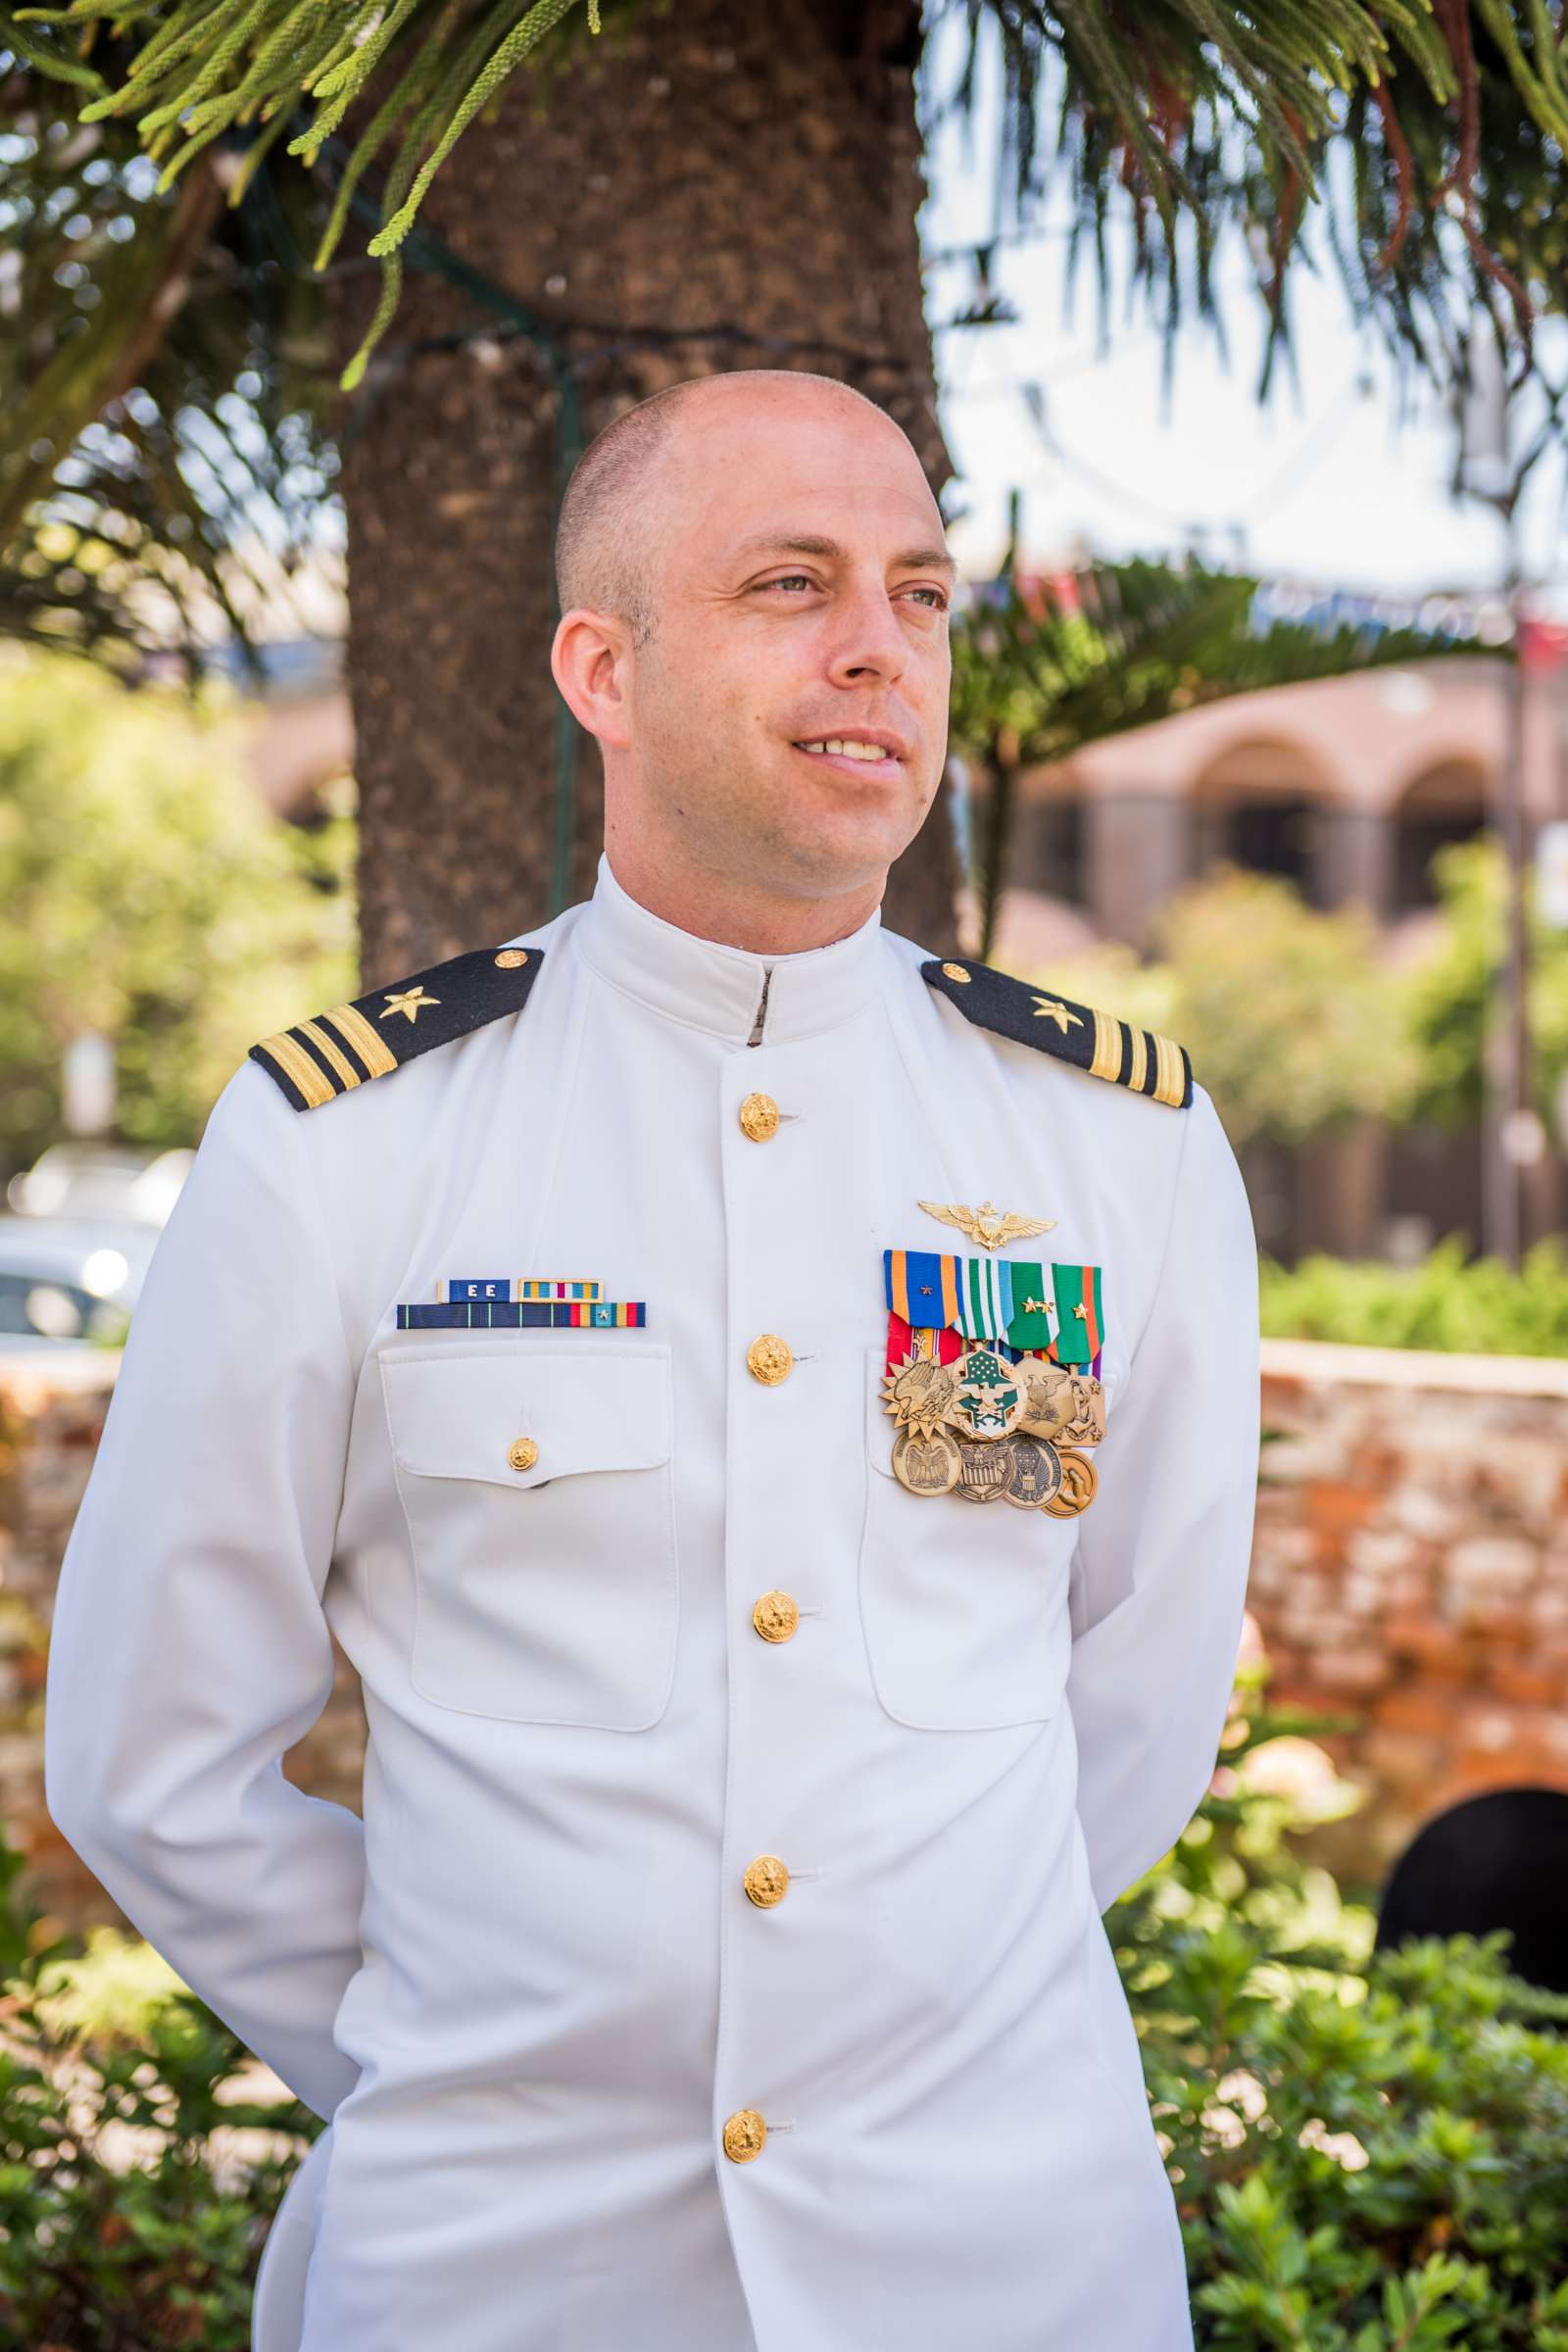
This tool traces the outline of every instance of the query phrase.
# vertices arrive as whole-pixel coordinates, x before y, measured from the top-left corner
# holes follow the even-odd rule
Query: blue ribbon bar
[[[608,1329],[646,1327],[646,1301],[509,1300],[482,1298],[396,1303],[396,1329],[403,1330],[459,1329]]]

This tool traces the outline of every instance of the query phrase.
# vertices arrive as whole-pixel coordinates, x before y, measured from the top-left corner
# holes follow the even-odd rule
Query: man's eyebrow
[[[828,561],[842,561],[847,553],[840,543],[820,535],[760,533],[743,541],[735,551],[742,556],[771,552],[809,555]],[[893,568],[900,570],[937,569],[956,578],[957,563],[942,545],[907,550],[892,558]]]

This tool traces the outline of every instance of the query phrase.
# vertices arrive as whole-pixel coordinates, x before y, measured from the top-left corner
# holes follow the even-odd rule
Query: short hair
[[[840,379],[801,369],[731,370],[683,380],[647,397],[614,418],[594,437],[577,461],[563,499],[556,532],[555,564],[560,611],[581,607],[610,613],[627,622],[635,648],[644,646],[652,636],[656,618],[656,577],[653,554],[645,528],[649,490],[661,456],[673,431],[681,405],[704,386],[743,375],[780,389],[805,383],[828,386],[886,416],[876,403]]]

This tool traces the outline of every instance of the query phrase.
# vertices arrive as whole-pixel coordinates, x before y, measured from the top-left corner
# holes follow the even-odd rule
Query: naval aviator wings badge
[[[976,1210],[962,1204],[919,1200],[916,1205],[925,1213],[964,1233],[968,1239],[987,1250],[995,1250],[1009,1241],[1034,1238],[1054,1228],[1055,1219],[1039,1219],[998,1210],[990,1200],[983,1201]]]
[[[1101,1371],[1103,1326],[1101,1268],[1034,1262],[960,1258],[935,1252],[887,1250],[884,1256],[888,1334],[881,1400],[895,1427],[891,1469],[907,1492],[922,1496],[952,1494],[978,1504],[1000,1500],[1065,1519],[1086,1509],[1098,1491],[1098,1475],[1087,1451],[1106,1434]]]

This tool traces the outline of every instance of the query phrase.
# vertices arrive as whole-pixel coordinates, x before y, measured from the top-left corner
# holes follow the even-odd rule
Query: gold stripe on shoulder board
[[[384,1041],[353,1004],[336,1004],[317,1018],[330,1021],[360,1056],[371,1077],[386,1074],[401,1065]]]
[[[338,1091],[319,1066],[292,1035],[286,1032],[279,1032],[260,1042],[256,1051],[266,1054],[288,1078],[304,1098],[308,1107],[316,1107],[332,1099]]]

